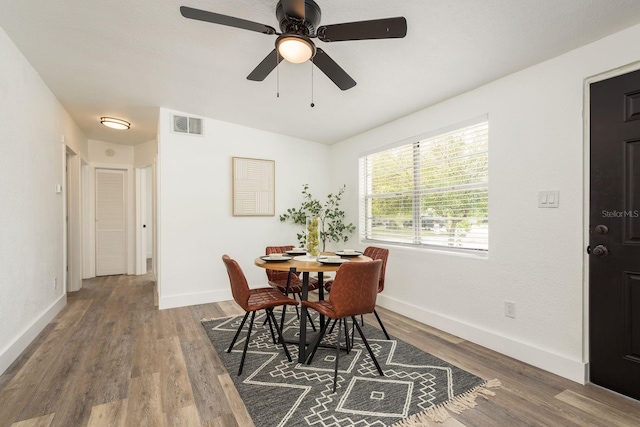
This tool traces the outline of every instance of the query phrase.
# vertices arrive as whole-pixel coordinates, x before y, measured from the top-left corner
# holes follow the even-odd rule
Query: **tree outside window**
[[[485,121],[437,135],[419,139],[413,142],[361,157],[361,213],[360,228],[363,239],[415,245],[441,246],[488,251],[488,122]]]

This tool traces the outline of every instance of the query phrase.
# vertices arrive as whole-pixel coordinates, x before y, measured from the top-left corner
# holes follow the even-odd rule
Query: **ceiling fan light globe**
[[[278,39],[276,44],[279,54],[286,60],[292,63],[302,63],[312,58],[315,52],[315,46],[309,41],[304,38],[297,36],[286,36]]]

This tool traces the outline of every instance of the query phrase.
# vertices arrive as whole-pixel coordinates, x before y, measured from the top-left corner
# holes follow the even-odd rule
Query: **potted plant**
[[[303,200],[299,208],[290,208],[279,217],[282,222],[286,221],[301,225],[305,228],[301,233],[297,233],[297,237],[301,246],[306,246],[312,256],[318,254],[313,251],[317,248],[315,240],[317,238],[322,245],[322,252],[326,251],[326,245],[327,241],[339,242],[347,242],[351,233],[355,232],[355,227],[352,223],[344,224],[345,212],[340,209],[339,205],[342,197],[346,189],[346,185],[342,186],[337,193],[330,193],[323,204],[319,200],[315,199],[309,191],[309,185],[304,183],[302,192]]]

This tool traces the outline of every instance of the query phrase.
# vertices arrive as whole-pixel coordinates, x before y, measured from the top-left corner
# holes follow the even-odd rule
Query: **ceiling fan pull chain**
[[[314,93],[313,89],[314,78],[313,80],[314,72],[313,74],[314,65],[313,58],[311,58],[311,102],[310,106],[313,108],[315,106],[314,101]]]
[[[277,82],[277,96],[279,99],[279,70],[280,56],[278,51],[276,48],[276,64]]]

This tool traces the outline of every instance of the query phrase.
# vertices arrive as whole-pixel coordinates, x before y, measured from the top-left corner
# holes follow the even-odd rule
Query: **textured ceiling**
[[[277,28],[274,0],[138,0],[134,1],[56,0],[1,0],[0,5],[0,24],[89,138],[132,145],[155,138],[159,106],[315,141],[330,144],[393,120],[618,31],[640,22],[640,0],[352,0],[316,0],[322,10],[322,25],[405,15],[409,29],[405,39],[325,43],[315,40],[358,84],[343,93],[316,68],[312,76],[315,107],[311,109],[312,75],[310,63],[295,65],[284,62],[262,82],[252,82],[245,78],[273,48],[276,37],[187,19],[179,14],[179,6],[184,5],[251,20]],[[99,116],[116,116],[132,122],[131,131],[115,132],[98,124]],[[278,75],[280,96],[276,97]]]

